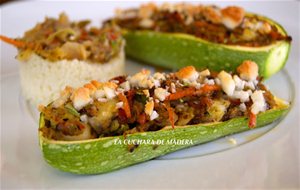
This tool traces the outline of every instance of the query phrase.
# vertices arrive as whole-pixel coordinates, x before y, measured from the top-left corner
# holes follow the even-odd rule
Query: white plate
[[[105,189],[112,188],[169,188],[173,187],[184,188],[263,188],[269,187],[284,188],[294,188],[299,187],[299,114],[298,85],[294,85],[299,75],[299,58],[297,54],[299,47],[294,44],[286,69],[277,74],[266,82],[274,94],[292,102],[292,109],[284,120],[260,129],[232,136],[241,146],[234,146],[228,142],[229,137],[164,156],[158,159],[107,174],[91,176],[81,176],[64,173],[50,167],[44,161],[38,146],[37,127],[37,120],[35,112],[25,103],[20,95],[19,80],[17,69],[17,63],[14,59],[16,52],[14,48],[1,43],[1,176],[1,188],[101,188]],[[38,21],[42,21],[45,15],[57,16],[59,12],[64,11],[72,18],[76,19],[91,18],[96,24],[98,19],[104,19],[113,14],[114,7],[128,7],[139,4],[135,2],[71,2],[28,2],[24,3],[11,3],[2,8],[2,34],[10,36],[21,36],[23,32],[34,25]],[[297,17],[289,16],[297,14],[297,3],[293,2],[288,3],[272,2],[259,3],[243,2],[228,3],[224,2],[215,3],[222,6],[229,4],[238,4],[253,12],[261,13],[280,22],[293,37],[294,42],[299,42],[297,27],[299,21]],[[134,73],[142,67],[150,67],[128,61],[128,73]],[[34,5],[35,9],[31,9]]]

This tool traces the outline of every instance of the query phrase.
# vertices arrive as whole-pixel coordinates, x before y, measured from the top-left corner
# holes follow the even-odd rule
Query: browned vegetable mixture
[[[137,9],[117,10],[115,19],[109,21],[110,23],[115,22],[123,28],[131,30],[150,30],[159,32],[180,33],[190,34],[203,39],[216,43],[235,45],[240,45],[254,47],[268,45],[280,40],[286,40],[290,41],[291,37],[282,35],[275,26],[255,16],[250,16],[246,14],[242,8],[233,6],[227,7],[222,9],[216,6],[207,6],[186,4],[182,3],[178,4],[170,4],[166,3],[160,6],[151,3],[149,4],[143,5]]]
[[[10,40],[10,42],[18,47],[20,51],[19,58],[21,59],[25,59],[33,52],[46,59],[52,61],[56,61],[64,59],[71,60],[75,59],[87,61],[94,63],[105,63],[117,56],[121,49],[123,44],[121,35],[118,27],[111,24],[105,24],[102,28],[92,27],[87,27],[90,21],[86,20],[78,22],[71,22],[63,12],[58,19],[50,18],[46,18],[43,22],[38,24],[32,29],[26,32],[22,38],[15,40],[17,41]]]
[[[190,66],[186,67],[175,73],[166,74],[164,73],[156,73],[150,76],[150,71],[144,70],[132,76],[123,76],[117,77],[105,83],[101,83],[94,81],[78,89],[73,89],[68,87],[62,92],[61,97],[48,106],[40,108],[46,122],[44,127],[40,129],[46,137],[58,140],[79,140],[110,136],[123,135],[139,132],[159,130],[166,126],[182,126],[202,123],[217,122],[225,121],[237,117],[245,116],[249,117],[249,127],[255,127],[256,120],[256,116],[259,112],[263,112],[276,106],[273,95],[268,91],[260,81],[258,74],[258,67],[253,61],[245,61],[239,67],[236,74],[230,74],[224,71],[217,73],[206,70],[200,72],[196,71],[194,67]]]

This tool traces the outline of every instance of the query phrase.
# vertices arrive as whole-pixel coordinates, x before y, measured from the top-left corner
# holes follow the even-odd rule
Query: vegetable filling
[[[0,36],[0,39],[19,48],[19,52],[18,59],[25,60],[33,53],[35,53],[43,58],[52,61],[57,61],[65,59],[68,60],[72,60],[76,59],[93,63],[99,63],[99,64],[108,62],[119,54],[123,46],[123,42],[119,28],[115,25],[111,24],[105,24],[102,28],[92,27],[88,27],[90,20],[85,20],[78,22],[71,22],[65,13],[61,13],[58,19],[50,18],[46,18],[42,23],[38,23],[34,28],[26,32],[22,38],[16,39],[11,39],[4,36]]]
[[[245,13],[244,9],[234,6],[227,7],[222,9],[216,6],[212,6],[194,5],[182,3],[178,4],[171,4],[165,3],[160,6],[150,3],[135,9],[117,10],[115,18],[106,22],[113,23],[117,23],[120,27],[131,30],[149,30],[158,32],[175,33],[183,33],[188,34],[216,43],[232,45],[240,45],[252,47],[264,46],[269,45],[277,41],[284,40],[291,41],[291,36],[286,36],[279,32],[276,26],[256,16]]]
[[[245,116],[249,118],[249,127],[255,127],[257,114],[276,107],[274,97],[269,91],[261,82],[261,78],[258,77],[258,68],[255,62],[249,61],[244,61],[237,69],[237,73],[229,73],[222,71],[218,73],[207,70],[198,71],[192,66],[185,67],[175,73],[154,73],[152,76],[149,70],[144,70],[132,76],[121,76],[114,78],[107,82],[103,83],[96,81],[92,81],[80,88],[74,89],[67,87],[61,94],[59,98],[47,106],[39,106],[45,121],[45,126],[39,129],[46,138],[58,140],[82,140],[102,137],[124,135],[140,132],[151,131],[156,131],[168,126],[184,126],[196,124],[227,121],[233,118]]]

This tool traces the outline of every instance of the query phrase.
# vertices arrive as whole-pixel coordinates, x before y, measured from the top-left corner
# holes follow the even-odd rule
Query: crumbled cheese
[[[87,84],[85,84],[84,87],[88,89],[91,97],[93,97],[94,94],[97,89],[93,84],[89,83]]]
[[[140,26],[144,28],[151,28],[154,24],[153,20],[149,19],[142,19],[139,23]]]
[[[57,108],[64,104],[67,100],[67,98],[61,97],[59,97],[59,98],[55,100],[52,104],[53,108]]]
[[[77,100],[73,101],[73,105],[76,110],[79,111],[80,110],[85,106],[91,103],[93,101],[91,98],[87,100]]]
[[[89,122],[88,121],[88,116],[85,114],[80,116],[80,120],[85,123]]]
[[[234,74],[233,79],[235,83],[237,91],[238,90],[243,90],[245,85],[245,81],[241,80],[236,74],[235,76]]]
[[[145,79],[140,79],[142,80],[135,79],[134,79],[130,80],[130,82],[131,86],[144,88],[148,88],[148,84],[147,81],[149,80]]]
[[[171,88],[170,89],[172,93],[175,93],[176,91],[176,87],[174,83],[171,83]]]
[[[217,85],[221,85],[221,82],[219,78],[215,78],[214,80]]]
[[[199,76],[199,73],[196,71],[194,71],[187,79],[191,82],[193,82],[197,80]]]
[[[158,80],[155,81],[147,80],[146,85],[147,83],[148,88],[150,88],[155,87],[153,86],[157,87],[161,86],[160,85],[159,81],[158,84],[156,81]],[[156,85],[157,86],[155,86],[155,85]]]
[[[105,96],[109,99],[111,99],[115,97],[116,95],[116,93],[114,89],[107,87],[103,87],[104,93],[105,91]]]
[[[239,25],[238,24],[238,23],[233,20],[232,19],[223,17],[222,20],[223,25],[227,28],[232,30]]]
[[[210,85],[214,85],[215,83],[216,82],[212,79],[209,79],[205,78],[204,83]]]
[[[254,30],[255,25],[253,25],[255,24],[248,19],[249,18],[244,18],[244,20],[242,24],[242,28],[248,28]]]
[[[201,88],[201,84],[196,81],[195,81],[191,83],[188,83],[189,86],[192,86],[196,88],[196,89],[200,89]]]
[[[247,108],[246,107],[245,103],[241,103],[239,106],[239,109],[243,112],[245,112]]]
[[[252,81],[255,86],[257,86],[258,82],[259,84],[258,80],[254,80]]]
[[[210,75],[210,71],[207,69],[202,71],[198,74],[202,77],[206,77]]]
[[[248,102],[249,100],[249,98],[250,94],[246,91],[234,91],[233,95],[232,96],[233,98],[240,99],[241,102]]]
[[[228,140],[231,144],[236,145],[237,143],[236,139],[232,138],[229,138]]]
[[[260,21],[255,24],[254,23],[252,27],[254,27],[251,29],[255,30],[259,30],[263,25],[264,24]]]
[[[60,97],[53,102],[52,105],[54,108],[57,108],[61,106],[69,100],[67,99],[71,96],[69,95],[64,95]]]
[[[73,90],[72,88],[67,86],[61,93],[61,96],[52,103],[52,106],[55,108],[57,108],[61,106],[67,102],[67,101],[71,95],[72,90]]]
[[[222,88],[225,93],[230,96],[232,95],[235,89],[235,84],[233,78],[232,80],[232,76],[228,73],[224,71],[221,71],[218,75],[218,77],[220,80]]]
[[[221,11],[222,17],[222,21],[223,25],[227,27],[227,28],[232,30],[241,24],[244,18],[245,12],[243,8],[232,6],[228,6],[230,7],[223,8]]]
[[[187,83],[191,83],[197,80],[199,76],[199,74],[196,70],[195,67],[191,66],[186,66],[188,67],[185,67],[181,69],[176,73],[175,73],[177,77]]]
[[[253,94],[252,90],[248,89],[250,90],[247,90],[248,94],[251,96]]]
[[[113,80],[109,81],[112,82],[116,84],[119,84],[119,81],[117,80]]]
[[[159,80],[155,79],[152,78],[151,81],[157,89],[157,87],[161,87],[159,86],[161,85]]]
[[[119,102],[117,103],[116,104],[117,109],[118,108],[122,108],[123,106],[123,102]]]
[[[104,90],[100,89],[101,90],[96,90],[94,94],[94,96],[96,99],[105,97],[105,93]]]
[[[153,120],[159,117],[159,114],[155,111],[153,111],[150,117],[150,120]]]
[[[97,100],[100,102],[107,102],[109,100],[106,98],[98,98]]]
[[[266,105],[265,100],[263,95],[264,91],[260,90],[255,91],[251,96],[251,100],[252,98],[253,103],[251,107],[251,112],[254,114],[258,114],[258,113],[266,110]]]
[[[195,19],[191,16],[187,16],[186,20],[185,21],[186,26],[187,25],[191,24],[194,20]]]
[[[247,87],[251,89],[251,90],[255,90],[255,86],[253,82],[254,81],[249,81],[245,82],[245,87]]]
[[[154,84],[153,83],[153,82],[148,79],[150,74],[150,71],[146,70],[142,70],[141,72],[137,73],[131,77],[128,77],[128,79],[131,85],[136,87],[147,88],[152,88]]]
[[[170,93],[165,89],[162,88],[158,88],[154,90],[154,93],[157,98],[161,101],[164,101],[166,97],[170,95]]]
[[[91,103],[93,100],[90,96],[89,90],[86,88],[79,88],[72,94],[71,99],[73,101],[73,105],[76,110],[78,111],[80,110],[85,106]]]
[[[129,81],[126,81],[120,84],[121,89],[122,87],[125,91],[129,91],[130,89],[130,85]]]
[[[267,34],[271,32],[272,30],[272,28],[270,24],[266,22],[262,23],[260,27],[258,29],[259,32],[263,34]]]
[[[222,20],[222,16],[221,12],[219,8],[214,6],[205,6],[203,13],[203,15],[205,18],[207,20],[215,24],[220,24]]]
[[[146,102],[145,106],[145,110],[144,110],[147,115],[151,116],[153,112],[154,107],[154,103],[153,100],[151,101]]]
[[[159,72],[156,72],[153,76],[154,79],[159,80],[166,80],[166,78],[164,74]]]
[[[124,93],[126,91],[122,88],[117,88],[116,91],[117,96],[119,93]]]
[[[259,69],[257,64],[254,62],[249,60],[245,60],[241,65],[236,68],[238,69],[236,69],[239,74],[240,78],[248,81],[252,81],[256,79],[258,75],[258,69]]]
[[[262,22],[260,21],[255,23],[250,21],[249,19],[245,19],[243,23],[243,27],[246,28],[248,28],[254,31],[259,31],[261,33],[266,34],[264,33],[269,33],[271,30],[271,25],[266,22]]]

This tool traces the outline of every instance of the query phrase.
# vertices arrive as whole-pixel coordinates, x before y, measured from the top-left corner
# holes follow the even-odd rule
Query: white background
[[[19,99],[18,64],[14,57],[17,52],[13,47],[1,43],[1,188],[30,188],[76,188],[85,189],[92,188],[103,189],[118,188],[122,189],[133,188],[141,189],[160,188],[168,188],[191,189],[200,188],[204,189],[211,188],[234,188],[238,189],[245,188],[279,188],[283,189],[290,188],[300,188],[299,175],[300,166],[299,161],[299,115],[299,35],[299,2],[295,1],[239,1],[233,2],[216,1],[203,3],[208,4],[216,4],[220,6],[233,5],[240,5],[250,12],[258,13],[269,17],[281,23],[293,38],[292,49],[286,68],[296,88],[295,98],[292,103],[292,109],[286,118],[276,128],[265,135],[247,144],[222,152],[194,158],[171,160],[154,160],[125,169],[103,175],[81,176],[63,173],[52,168],[44,162],[37,143],[37,124],[29,117],[28,113],[22,112],[22,106]],[[46,15],[55,17],[64,10],[73,20],[91,18],[95,24],[100,23],[100,19],[104,19],[112,15],[115,7],[130,7],[139,4],[138,2],[73,2],[69,1],[39,2],[20,2],[8,3],[1,7],[1,34],[13,37],[22,36],[23,32],[34,26],[38,21],[42,21]],[[280,85],[275,91],[280,89]]]

